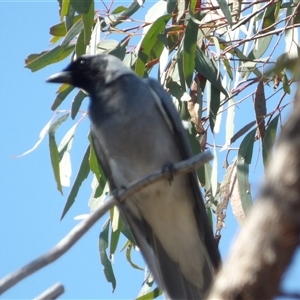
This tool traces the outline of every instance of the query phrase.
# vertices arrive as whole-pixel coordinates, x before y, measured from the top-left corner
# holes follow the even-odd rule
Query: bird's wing
[[[144,80],[148,85],[155,98],[166,121],[169,125],[174,133],[174,138],[176,139],[178,147],[184,160],[192,156],[192,152],[187,135],[182,125],[182,121],[174,105],[170,99],[170,97],[156,80],[148,78]],[[195,172],[191,172],[188,176],[195,199],[195,214],[200,229],[199,233],[207,249],[207,253],[215,269],[218,267],[221,261],[219,251],[212,233],[212,229],[209,224],[207,215],[196,174]]]

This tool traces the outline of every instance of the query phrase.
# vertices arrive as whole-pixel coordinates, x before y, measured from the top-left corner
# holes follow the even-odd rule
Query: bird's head
[[[111,55],[106,55],[102,54],[100,55],[85,55],[78,58],[72,62],[61,72],[55,74],[51,76],[47,79],[47,82],[60,83],[64,83],[69,84],[82,89],[91,94],[95,88],[107,85],[118,79],[121,76],[127,74],[132,74],[133,72],[128,68],[117,58]]]

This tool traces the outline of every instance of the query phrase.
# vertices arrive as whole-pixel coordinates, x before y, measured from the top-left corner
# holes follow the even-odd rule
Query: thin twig
[[[49,288],[41,294],[34,299],[35,300],[48,300],[53,299],[53,300],[58,298],[59,296],[63,294],[65,290],[64,289],[63,285],[59,284],[61,283],[56,283],[56,284]]]

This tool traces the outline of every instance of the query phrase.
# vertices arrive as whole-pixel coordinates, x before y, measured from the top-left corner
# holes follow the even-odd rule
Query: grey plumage
[[[85,90],[91,96],[89,111],[92,125],[91,132],[97,157],[108,179],[111,190],[127,187],[129,183],[171,163],[180,161],[192,155],[187,135],[183,128],[180,118],[170,98],[157,81],[150,79],[140,79],[118,59],[110,55],[87,56],[87,54],[73,62],[62,72],[49,77],[48,82],[68,83]],[[174,299],[202,299],[208,290],[220,261],[220,256],[211,230],[195,172],[187,175],[175,176],[173,182],[162,180],[139,191],[120,205],[120,211],[125,221],[129,226],[138,245],[156,281],[164,291],[167,298]]]

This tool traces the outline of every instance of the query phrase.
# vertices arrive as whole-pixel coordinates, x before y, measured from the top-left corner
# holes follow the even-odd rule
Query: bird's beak
[[[63,71],[59,73],[57,73],[55,74],[46,79],[46,82],[59,83],[73,84],[72,83],[72,79],[71,72],[67,71]]]

